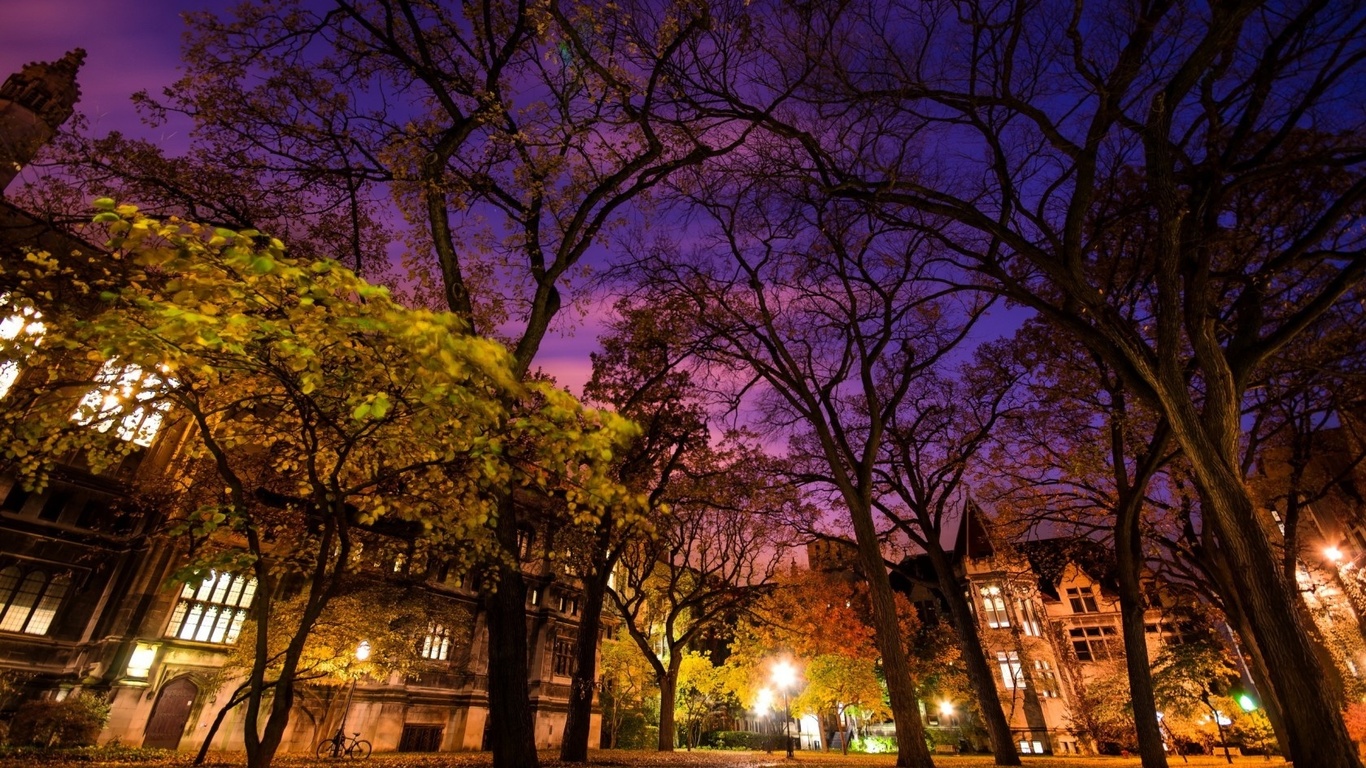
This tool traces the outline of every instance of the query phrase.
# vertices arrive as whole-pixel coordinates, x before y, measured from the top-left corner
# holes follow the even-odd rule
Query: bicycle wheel
[[[348,756],[363,759],[368,758],[371,754],[372,750],[372,746],[370,742],[365,740],[356,740],[347,751]]]
[[[334,756],[335,740],[330,738],[322,741],[317,745],[316,754],[317,758],[326,759]]]

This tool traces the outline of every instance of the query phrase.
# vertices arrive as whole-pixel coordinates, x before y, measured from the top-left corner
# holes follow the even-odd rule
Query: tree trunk
[[[882,657],[892,713],[897,732],[898,754],[896,765],[900,768],[932,768],[933,764],[926,741],[919,703],[910,674],[910,669],[897,615],[894,597],[869,506],[850,506],[851,519],[854,524],[860,562],[868,583],[873,612],[876,644]]]
[[[1355,743],[1346,732],[1340,702],[1334,694],[1296,605],[1298,600],[1282,577],[1267,539],[1255,523],[1254,506],[1242,479],[1218,458],[1218,452],[1198,436],[1187,432],[1178,434],[1197,475],[1203,498],[1209,502],[1206,513],[1224,550],[1233,573],[1239,574],[1241,595],[1251,631],[1266,660],[1267,672],[1279,697],[1290,742],[1290,757],[1296,764],[1318,768],[1361,768]]]
[[[1116,520],[1115,541],[1122,631],[1138,747],[1143,768],[1167,768],[1166,754],[1158,720],[1145,632],[1145,608],[1140,582],[1142,555],[1139,525],[1139,498],[1131,498],[1122,503]]]
[[[610,568],[595,556],[594,572],[583,580],[583,602],[576,644],[576,666],[571,686],[565,727],[559,759],[566,762],[587,762],[588,743],[590,739],[593,698],[597,678],[596,669],[598,644],[597,640],[601,625],[601,618]]]
[[[499,565],[497,589],[483,598],[488,630],[488,672],[490,740],[494,768],[537,768],[539,763],[535,745],[534,726],[530,703],[527,630],[525,605],[526,587],[520,568],[516,565],[517,531],[514,503],[509,499],[502,501],[496,528],[497,537],[504,551],[513,555],[514,565]]]
[[[209,728],[207,733],[191,765],[199,766],[203,764],[212,743],[228,712],[246,699],[244,692],[240,687],[224,706],[220,708]]]
[[[849,733],[847,712],[841,712],[841,725],[842,729],[841,734],[842,755],[848,755],[848,747]]]
[[[679,668],[676,660],[681,659],[681,650],[675,649],[670,658],[670,664],[664,676],[658,680],[660,695],[660,708],[658,738],[658,752],[672,752],[675,748],[675,713],[677,680]]]
[[[1222,608],[1236,642],[1241,644],[1249,673],[1257,689],[1278,743],[1283,753],[1290,754],[1291,739],[1286,727],[1279,698],[1267,672],[1266,661],[1259,648],[1246,616],[1242,601],[1238,593],[1236,581],[1228,567],[1226,559],[1217,547],[1204,548],[1203,566],[1213,582],[1215,589],[1223,599]]]
[[[927,536],[925,549],[935,571],[940,590],[949,606],[950,614],[958,639],[960,652],[990,740],[996,765],[1017,766],[1021,764],[997,690],[994,676],[979,635],[976,621],[952,566],[937,537]]]
[[[281,680],[276,685],[269,716],[260,741],[260,748],[264,757],[263,766],[269,766],[280,747],[289,718],[292,713],[295,692],[292,678],[296,671],[296,664],[289,664],[282,672]]]

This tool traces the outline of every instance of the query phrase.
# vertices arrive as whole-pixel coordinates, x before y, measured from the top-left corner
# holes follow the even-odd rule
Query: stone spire
[[[76,48],[54,62],[35,62],[28,64],[19,72],[8,77],[0,88],[0,193],[72,114],[80,93],[76,78],[86,56],[84,49]]]

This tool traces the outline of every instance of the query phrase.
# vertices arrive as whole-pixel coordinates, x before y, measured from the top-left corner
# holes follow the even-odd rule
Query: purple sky
[[[96,135],[115,130],[161,143],[174,152],[184,146],[184,128],[166,127],[153,129],[141,123],[130,101],[131,94],[143,89],[156,93],[178,78],[181,37],[185,26],[179,14],[186,11],[229,8],[233,3],[219,0],[0,0],[0,80],[32,61],[53,61],[74,47],[85,47],[88,55],[79,77],[82,95],[76,109],[87,117]],[[591,371],[588,353],[597,348],[598,314],[591,307],[586,314],[567,309],[557,320],[557,328],[545,341],[536,361],[562,384],[579,394]]]
[[[80,76],[82,98],[76,108],[88,115],[94,127],[101,132],[118,129],[133,133],[143,131],[129,100],[129,95],[140,89],[159,90],[176,78],[181,33],[184,26],[179,13],[205,4],[186,0],[141,0],[137,2],[110,0],[0,0],[0,71],[6,76],[31,61],[52,61],[74,47],[84,47],[89,54]]]
[[[20,69],[27,61],[52,61],[74,47],[84,47],[89,54],[80,76],[82,97],[76,108],[89,119],[92,132],[100,134],[115,130],[162,143],[171,152],[179,151],[185,140],[184,127],[169,126],[154,129],[141,123],[128,97],[142,89],[158,92],[177,78],[183,22],[180,16],[184,11],[228,8],[234,3],[225,0],[0,0],[0,79]],[[589,304],[581,308],[568,308],[557,317],[556,327],[543,344],[537,363],[577,394],[591,372],[588,353],[596,349],[602,315],[600,307]],[[1025,313],[997,310],[980,335],[987,339],[1011,331]],[[583,295],[571,297],[583,303]]]

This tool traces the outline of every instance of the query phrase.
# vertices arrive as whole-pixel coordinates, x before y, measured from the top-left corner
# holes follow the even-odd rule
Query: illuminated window
[[[64,575],[52,576],[41,570],[24,570],[15,564],[0,570],[0,631],[39,635],[47,634],[69,586],[69,578]]]
[[[1034,665],[1033,677],[1038,691],[1041,696],[1047,698],[1057,698],[1060,694],[1056,674],[1047,661],[1035,660]]]
[[[1018,600],[1017,605],[1017,611],[1023,634],[1031,636],[1042,636],[1042,624],[1039,619],[1037,610],[1032,600]]]
[[[93,426],[103,433],[115,427],[117,437],[144,447],[150,446],[161,426],[170,404],[156,399],[165,388],[176,383],[172,380],[164,380],[158,374],[145,371],[137,365],[121,365],[112,360],[105,363],[96,376],[96,385],[81,401],[72,417],[77,424]]]
[[[553,671],[555,675],[569,677],[573,675],[575,668],[575,652],[574,644],[570,639],[562,637],[555,637],[553,651]]]
[[[563,613],[568,613],[572,615],[577,615],[579,610],[579,601],[577,597],[561,594],[558,599],[558,610]]]
[[[532,549],[534,541],[534,534],[531,530],[525,529],[518,529],[516,537],[516,546],[519,559],[523,561],[530,560],[532,555]]]
[[[1075,628],[1069,631],[1070,636],[1077,659],[1083,662],[1108,660],[1118,655],[1118,634],[1115,627],[1097,627]]]
[[[448,659],[451,645],[450,633],[447,628],[439,624],[431,624],[420,650],[420,655],[426,659],[443,661]]]
[[[1027,685],[1022,673],[1022,667],[1017,652],[997,652],[997,658],[1004,685],[1008,689],[1023,688]]]
[[[173,613],[166,633],[167,637],[204,642],[230,644],[236,641],[251,605],[256,587],[255,578],[225,573],[211,573],[210,577],[197,585],[185,584],[180,599]]]
[[[1010,621],[1006,609],[1006,605],[1001,586],[996,584],[990,584],[981,588],[984,610],[984,618],[990,628],[1006,628],[1010,626]]]
[[[39,343],[45,329],[40,321],[41,313],[30,307],[22,307],[7,314],[0,321],[0,350],[5,350],[7,359],[0,363],[0,397],[6,396],[17,380],[20,372],[19,359],[20,354],[11,350],[12,344],[21,339],[31,340],[34,345]],[[0,312],[8,303],[8,295],[0,296]]]
[[[1285,528],[1284,521],[1279,511],[1274,508],[1270,508],[1268,511],[1279,531],[1283,536],[1285,533]]]
[[[1097,601],[1092,586],[1081,588],[1068,588],[1066,592],[1073,613],[1092,613],[1099,612]]]

